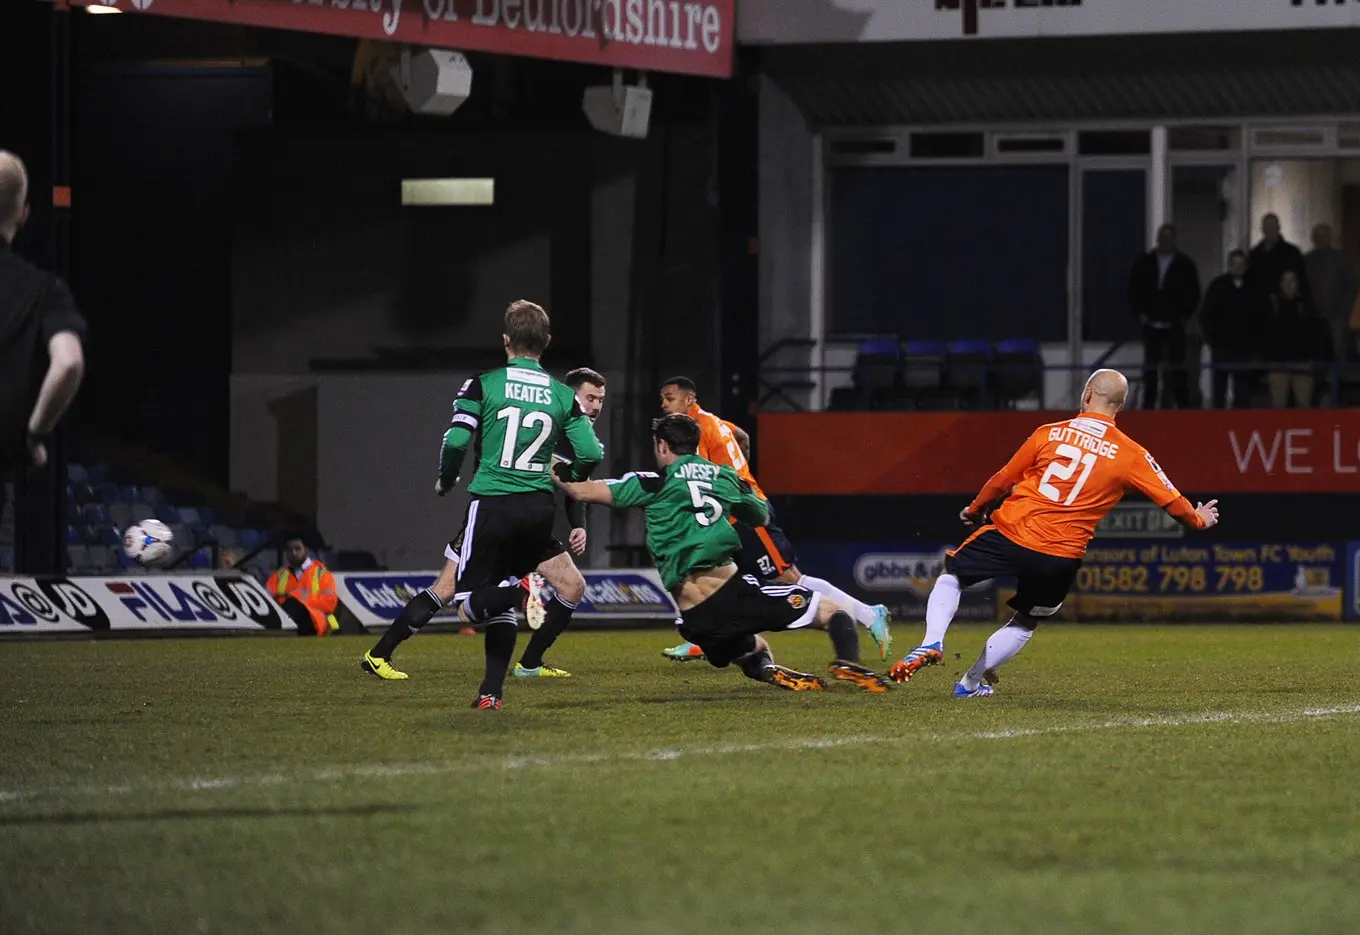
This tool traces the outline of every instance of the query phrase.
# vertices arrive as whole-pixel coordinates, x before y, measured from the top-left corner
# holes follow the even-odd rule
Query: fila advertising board
[[[827,42],[943,40],[948,39],[1066,37],[1360,27],[1360,0],[833,0],[796,4],[796,16],[787,0],[742,0],[738,12],[738,41],[755,44],[785,44]]]
[[[679,610],[654,569],[620,569],[616,570],[583,570],[587,591],[572,618],[582,621],[664,620],[669,623],[676,618]],[[409,572],[387,571],[334,573],[341,603],[365,626],[384,626],[392,622],[411,597],[433,584],[438,572],[429,570]],[[449,619],[457,616],[447,607],[435,619]]]
[[[0,635],[121,630],[241,630],[248,631],[296,629],[258,582],[248,576],[224,573],[70,577],[64,578],[0,577]]]
[[[735,0],[71,0],[71,6],[101,5],[123,11],[390,41],[415,45],[598,64],[606,66],[717,77],[731,76],[735,38]]]

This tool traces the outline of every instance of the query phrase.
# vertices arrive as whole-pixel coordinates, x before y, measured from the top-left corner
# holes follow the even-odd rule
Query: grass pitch
[[[996,698],[953,700],[948,689],[992,628],[952,630],[946,664],[881,697],[840,685],[823,694],[788,694],[700,664],[669,664],[658,654],[673,632],[568,633],[549,659],[577,674],[573,680],[511,681],[500,713],[468,710],[480,673],[480,638],[428,635],[409,642],[398,658],[412,680],[388,683],[362,677],[356,664],[369,640],[254,638],[0,644],[7,675],[0,687],[0,933],[31,933],[621,933],[647,935],[735,932],[1302,933],[1360,931],[1360,630],[1290,627],[1045,628],[1007,670]],[[820,633],[774,637],[781,662],[821,671],[830,649]],[[904,649],[917,633],[903,625],[898,638]]]

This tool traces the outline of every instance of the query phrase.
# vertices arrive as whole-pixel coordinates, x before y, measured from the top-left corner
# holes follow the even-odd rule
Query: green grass
[[[416,638],[398,657],[412,680],[388,684],[362,677],[355,663],[369,641],[248,638],[3,644],[7,675],[0,687],[0,930],[4,933],[570,933],[960,932],[1025,933],[1307,933],[1360,930],[1360,629],[1291,627],[1045,628],[1006,671],[996,698],[955,701],[947,691],[991,628],[957,627],[946,664],[881,697],[842,685],[825,694],[786,694],[702,664],[668,664],[659,654],[672,632],[569,633],[549,659],[577,673],[572,681],[510,682],[503,712],[468,710],[480,673],[481,639],[447,635]],[[820,668],[830,648],[820,634],[775,636],[781,662]]]

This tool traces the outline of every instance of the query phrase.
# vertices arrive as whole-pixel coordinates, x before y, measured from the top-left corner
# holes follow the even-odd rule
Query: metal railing
[[[799,366],[762,366],[759,377],[761,407],[803,411],[810,409],[907,409],[926,410],[1038,408],[1067,408],[1079,402],[1072,390],[1092,370],[1111,365],[1125,374],[1130,382],[1129,408],[1144,408],[1148,372],[1141,364],[1109,363],[1119,346],[1113,347],[1095,362],[1078,364],[1003,363],[972,360],[923,364],[918,362]],[[1181,408],[1174,399],[1183,384],[1188,408],[1275,408],[1275,395],[1284,390],[1291,408],[1360,408],[1360,362],[1325,361],[1306,363],[1246,361],[1158,367],[1158,408]],[[1222,392],[1227,405],[1216,407],[1213,401]],[[819,385],[824,398],[819,401],[810,398]],[[1293,398],[1296,391],[1307,393],[1308,399]]]

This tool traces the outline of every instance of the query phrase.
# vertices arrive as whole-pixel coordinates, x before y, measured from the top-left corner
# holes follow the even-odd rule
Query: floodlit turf
[[[823,695],[785,693],[703,665],[661,659],[673,632],[568,633],[549,660],[575,672],[574,680],[511,681],[501,713],[468,710],[480,671],[480,637],[417,637],[397,657],[412,679],[379,683],[356,667],[368,640],[255,638],[0,644],[7,676],[0,685],[0,933],[27,933],[593,933],[939,932],[1038,933],[1308,933],[1360,931],[1360,629],[1289,626],[1270,628],[1047,628],[1006,671],[996,698],[955,700],[947,692],[991,628],[957,628],[945,664],[880,697],[842,685]],[[830,648],[819,633],[774,637],[782,662],[821,669]],[[917,628],[898,627],[899,649],[909,648]]]

